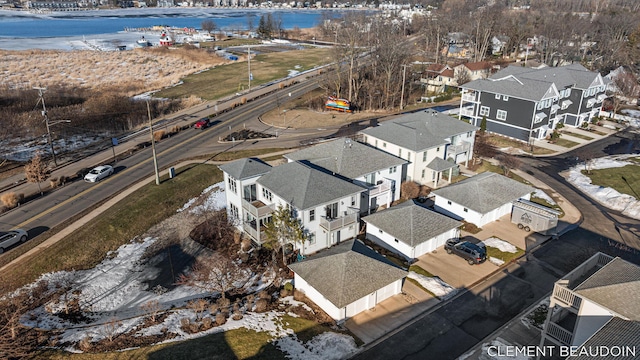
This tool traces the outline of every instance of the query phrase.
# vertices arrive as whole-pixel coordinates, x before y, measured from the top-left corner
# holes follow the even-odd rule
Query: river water
[[[0,10],[0,49],[13,50],[21,50],[34,48],[45,49],[73,49],[72,41],[103,39],[111,40],[133,41],[130,35],[124,33],[125,28],[147,28],[156,25],[164,25],[180,28],[184,27],[200,29],[203,20],[212,20],[220,30],[247,30],[250,22],[255,30],[258,26],[260,17],[269,12],[275,20],[281,22],[283,29],[316,27],[321,20],[323,12],[330,12],[331,17],[340,17],[343,12],[336,10],[295,9],[287,10],[196,8],[157,8],[135,9],[126,9],[76,11],[72,12],[54,12],[46,14],[38,14],[22,11]]]

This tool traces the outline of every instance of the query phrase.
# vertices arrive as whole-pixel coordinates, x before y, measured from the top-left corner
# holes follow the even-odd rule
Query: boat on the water
[[[151,47],[152,45],[152,43],[146,39],[145,38],[143,35],[139,40],[137,40],[135,45],[138,47]]]

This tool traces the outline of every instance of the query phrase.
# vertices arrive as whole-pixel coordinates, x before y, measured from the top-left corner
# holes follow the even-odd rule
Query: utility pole
[[[67,123],[71,120],[60,120],[51,122],[49,121],[44,99],[43,95],[47,88],[37,87],[33,87],[33,89],[38,90],[39,94],[39,98],[38,102],[42,102],[43,109],[42,112],[46,126],[48,143],[49,143],[54,163],[57,168],[57,161],[53,143],[51,135],[50,127],[59,123]]]
[[[407,65],[405,64],[406,65],[401,65],[403,68],[403,75],[402,86],[401,95],[400,110],[403,110],[404,96],[405,83],[406,75],[406,69]]]
[[[151,136],[152,149],[152,153],[154,164],[155,175],[156,185],[160,185],[160,180],[156,153],[155,146],[155,142],[153,130],[153,125],[150,110],[150,105],[148,99],[147,102],[147,108],[148,112],[149,124]]]
[[[251,88],[251,82],[252,78],[251,69],[251,62],[250,64],[251,57],[250,46],[248,46],[248,77],[249,75],[248,90],[252,89]]]

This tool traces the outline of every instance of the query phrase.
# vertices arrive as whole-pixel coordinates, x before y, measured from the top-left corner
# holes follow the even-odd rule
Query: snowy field
[[[205,315],[212,315],[208,309],[199,315],[187,305],[189,301],[213,295],[198,288],[180,285],[169,291],[147,287],[146,281],[155,277],[143,256],[146,250],[156,242],[156,238],[148,237],[122,246],[93,269],[74,271],[63,271],[45,274],[39,279],[70,288],[64,295],[24,316],[22,321],[25,325],[59,331],[59,343],[66,343],[68,352],[81,352],[75,344],[89,340],[95,342],[121,334],[134,332],[135,336],[146,336],[161,335],[166,332],[176,334],[174,338],[163,342],[181,341],[229,330],[241,328],[267,332],[272,336],[274,345],[291,359],[343,359],[358,350],[353,338],[339,333],[325,332],[304,343],[297,338],[291,329],[285,329],[280,318],[285,312],[273,310],[265,313],[256,313],[246,308],[241,320],[228,319],[225,324],[195,333],[185,332],[182,326],[184,319],[194,320]],[[224,209],[226,201],[223,181],[205,189],[198,199],[190,199],[178,212],[187,212],[198,215],[205,211]],[[77,300],[82,309],[90,309],[80,324],[66,320],[57,315],[64,311],[70,299]],[[166,314],[162,322],[149,326],[143,326],[150,312],[142,306],[156,300],[161,312]],[[253,294],[269,286],[276,275],[267,273],[257,276],[250,289]],[[311,311],[304,303],[296,301],[291,296],[278,300],[288,306],[299,306]]]
[[[632,196],[626,194],[622,194],[613,189],[592,184],[590,178],[580,172],[585,168],[584,163],[571,168],[565,178],[583,192],[606,207],[621,212],[627,216],[640,220],[640,201]],[[589,168],[594,169],[603,169],[619,167],[623,167],[633,163],[627,159],[631,157],[638,157],[638,154],[627,154],[623,155],[617,155],[594,159],[590,161]]]

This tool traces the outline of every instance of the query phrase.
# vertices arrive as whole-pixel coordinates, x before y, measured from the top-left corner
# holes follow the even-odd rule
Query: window
[[[501,99],[501,95],[499,94],[495,94],[495,99],[499,99],[497,100]]]
[[[503,101],[508,101],[509,100],[509,96],[505,95],[503,97]]]
[[[310,245],[311,245],[315,244],[316,240],[316,236],[315,233],[310,233],[308,236],[308,240]]]
[[[357,197],[353,196],[351,198],[351,206],[355,206],[356,204],[356,198]]]
[[[364,136],[364,141],[366,144],[368,139],[367,136]]]
[[[238,219],[239,217],[239,212],[237,206],[233,205],[235,204],[230,204],[230,212],[232,219]]]
[[[393,173],[397,172],[397,166],[392,166],[394,167],[389,168],[389,172],[390,174]]]
[[[387,145],[386,142],[383,142],[383,146],[385,149]]]
[[[447,201],[447,204],[450,205],[453,203],[451,201]]]
[[[426,150],[423,154],[423,160],[421,161],[426,162],[427,160],[427,153]]]
[[[542,102],[538,102],[537,105],[537,110],[542,110],[544,106],[544,103]]]
[[[421,173],[421,177],[424,178],[425,178],[425,169],[423,169]]]
[[[411,159],[411,155],[409,151],[407,154],[407,160],[410,161]]]
[[[486,106],[481,106],[480,109],[480,115],[483,116],[488,116],[490,111],[490,108]]]
[[[436,150],[436,152],[439,152],[440,151],[440,147],[437,147]]]
[[[315,221],[315,210],[313,209],[309,211],[309,221],[311,222]]]
[[[374,145],[377,149],[378,145],[378,141],[376,138],[374,141],[375,145]]]
[[[264,188],[262,188],[262,192],[263,198],[269,201],[272,201],[272,194],[268,189]]]
[[[397,156],[402,157],[402,149],[399,149],[398,155],[399,153],[399,155]]]
[[[560,98],[563,98],[565,95],[565,90],[560,90],[559,93]]]
[[[464,212],[468,212],[468,209],[467,208],[463,208],[463,210]]]
[[[245,186],[244,189],[244,199],[250,202],[257,200],[256,188],[256,184],[250,184],[252,185]]]
[[[571,92],[571,88],[567,88],[565,91],[565,96],[568,97],[570,96]]]
[[[552,103],[552,99],[547,99],[545,102],[545,108],[549,108],[550,107]]]
[[[229,177],[228,180],[229,184],[229,188],[233,193],[237,194],[237,183],[235,179],[231,177]]]
[[[333,219],[338,217],[338,204],[337,202],[326,206],[325,211],[326,209],[326,217],[330,219]]]
[[[472,137],[472,133],[470,130],[467,134],[467,138],[468,138]]]
[[[496,116],[497,120],[506,121],[507,115],[507,111],[501,110],[497,110],[497,114]]]

